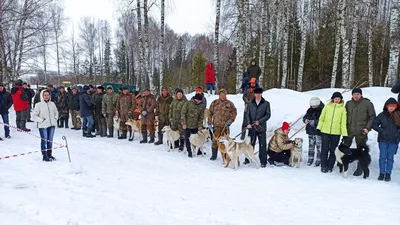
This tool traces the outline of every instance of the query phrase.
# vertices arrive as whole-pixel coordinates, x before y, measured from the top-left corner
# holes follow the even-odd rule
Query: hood
[[[247,78],[248,76],[247,72],[243,72],[242,75],[243,78]]]
[[[40,93],[40,102],[45,102],[44,99],[44,92],[47,90],[45,89],[43,90],[41,90]],[[50,101],[51,99],[51,94],[50,96]]]
[[[213,69],[214,67],[213,63],[208,63],[207,65],[207,69]]]
[[[395,99],[391,97],[391,98],[388,99],[385,103],[383,107],[384,112],[385,111],[388,111],[386,107],[388,104],[397,104],[399,107],[399,104],[396,99]]]

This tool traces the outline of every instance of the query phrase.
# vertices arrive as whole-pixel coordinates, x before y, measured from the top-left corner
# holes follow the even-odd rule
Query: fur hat
[[[203,97],[201,94],[198,93],[194,95],[193,99],[197,100],[202,101]]]
[[[285,122],[283,122],[281,129],[284,131],[290,129],[290,127],[289,123]]]
[[[4,84],[2,83],[0,83],[0,86],[4,87]]]
[[[84,91],[87,91],[91,88],[87,85],[84,85],[83,88]]]
[[[312,97],[310,100],[310,106],[319,106],[321,102],[319,98],[317,97]]]
[[[219,94],[223,93],[226,94],[227,94],[227,93],[226,89],[220,89],[219,92]]]
[[[97,89],[105,90],[104,89],[104,87],[102,86],[98,86]]]
[[[333,101],[334,98],[338,98],[343,99],[343,97],[341,93],[339,92],[334,92],[331,98]]]
[[[259,87],[255,88],[254,89],[254,93],[257,94],[262,94],[263,93],[263,89]]]
[[[358,94],[362,95],[362,89],[360,88],[354,88],[352,91],[352,95],[355,93],[360,93]]]

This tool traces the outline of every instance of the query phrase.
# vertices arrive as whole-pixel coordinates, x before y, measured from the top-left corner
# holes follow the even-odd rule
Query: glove
[[[232,123],[231,119],[230,121],[229,119],[226,123],[227,124],[225,125],[229,127]]]
[[[128,111],[128,117],[129,119],[133,119],[133,113],[130,111]]]
[[[314,126],[315,124],[315,120],[309,120],[309,124],[310,126]]]
[[[142,111],[142,115],[145,116],[147,115],[147,111]]]

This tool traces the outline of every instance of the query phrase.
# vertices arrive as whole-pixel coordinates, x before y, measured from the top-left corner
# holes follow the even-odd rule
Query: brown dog
[[[128,119],[129,120],[125,123],[126,125],[131,127],[131,131],[129,133],[129,141],[133,141],[134,137],[134,133],[136,132],[139,133],[141,132],[141,122],[140,120]]]

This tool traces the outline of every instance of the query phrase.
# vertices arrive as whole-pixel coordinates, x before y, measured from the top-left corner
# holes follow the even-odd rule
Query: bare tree
[[[218,73],[219,63],[219,33],[220,15],[220,10],[221,0],[216,0],[216,14],[215,27],[214,40],[215,38],[214,45],[214,66],[216,73],[216,77]]]
[[[96,44],[98,32],[96,26],[94,19],[88,17],[84,17],[81,21],[80,30],[80,36],[79,34],[82,43],[83,49],[86,51],[89,62],[88,63],[88,67],[89,79],[92,83],[93,82],[94,68],[94,61],[96,48],[97,44]]]

